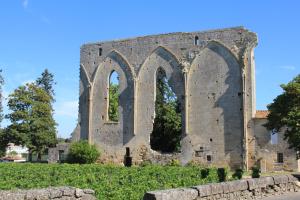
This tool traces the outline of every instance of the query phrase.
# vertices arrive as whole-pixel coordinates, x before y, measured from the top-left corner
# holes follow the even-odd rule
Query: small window
[[[102,56],[102,48],[99,48],[99,56]]]
[[[270,133],[271,143],[273,145],[278,144],[278,133],[274,130],[273,129]]]
[[[210,162],[212,161],[212,156],[211,155],[207,155],[207,161]]]
[[[199,38],[200,37],[196,36],[195,37],[194,45],[199,45]]]
[[[283,157],[283,153],[277,153],[277,163],[283,163],[284,162]]]

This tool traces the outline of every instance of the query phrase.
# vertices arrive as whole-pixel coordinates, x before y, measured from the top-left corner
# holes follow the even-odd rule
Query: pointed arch
[[[176,95],[180,104],[181,111],[184,104],[184,79],[181,66],[179,61],[175,55],[169,50],[165,47],[161,46],[154,48],[148,56],[144,61],[141,67],[138,72],[137,92],[137,116],[141,116],[143,119],[137,125],[137,133],[146,133],[145,137],[150,138],[153,128],[153,124],[155,116],[155,99],[156,81],[156,77],[157,69],[160,68],[164,70],[167,79],[169,84],[173,91]]]
[[[123,56],[120,52],[116,50],[112,50],[112,51],[108,53],[104,60],[98,66],[96,70],[95,75],[92,81],[94,85],[95,80],[100,76],[99,74],[99,70],[104,64],[107,59],[111,59],[117,62],[121,66],[126,66],[126,71],[128,71],[133,79],[136,77],[134,69],[131,66],[125,56]]]
[[[212,155],[212,162],[225,158],[227,162],[233,166],[242,164],[242,158],[239,152],[242,152],[243,128],[243,111],[242,84],[241,68],[235,54],[224,45],[216,41],[210,41],[195,58],[192,63],[188,76],[188,87],[189,105],[188,109],[189,129],[189,133],[195,135],[194,139],[200,144],[213,144],[208,147],[212,152],[218,152],[218,154]]]
[[[213,41],[208,42],[208,44],[196,55],[191,64],[191,70],[194,63],[198,56],[200,56],[207,48],[212,50],[217,51],[217,48],[224,49],[228,54],[229,55],[235,58],[236,62],[239,63],[239,61],[238,56],[231,51],[226,45],[221,42],[216,40],[211,40]],[[191,71],[190,69],[189,71]]]
[[[156,55],[157,55],[169,61],[171,65],[173,65],[175,67],[181,67],[179,59],[178,59],[172,51],[167,48],[163,46],[159,46],[157,47],[151,51],[147,57],[143,62],[137,74],[138,78],[145,64],[150,58],[151,56]]]
[[[125,57],[119,52],[115,50],[112,50],[99,65],[96,70],[93,82],[92,90],[93,106],[92,114],[93,118],[91,127],[92,130],[97,136],[98,141],[105,141],[104,137],[105,138],[110,138],[108,144],[113,146],[118,145],[123,145],[127,143],[133,137],[134,133],[134,127],[133,123],[134,113],[134,79],[135,75],[134,71]],[[108,108],[109,94],[109,77],[114,70],[119,76],[119,104],[118,108],[119,112],[119,118],[118,122],[112,122],[108,119],[107,115],[109,107]]]

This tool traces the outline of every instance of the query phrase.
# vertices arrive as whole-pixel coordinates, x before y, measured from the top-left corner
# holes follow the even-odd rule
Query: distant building
[[[6,149],[6,156],[2,159],[14,162],[25,162],[27,160],[28,152],[28,148],[24,146],[15,145],[14,143],[9,143]]]
[[[298,169],[298,162],[296,158],[296,153],[293,149],[289,149],[289,145],[284,139],[284,127],[280,132],[270,131],[266,129],[263,125],[267,122],[267,117],[270,112],[263,110],[257,110],[253,122],[254,128],[253,135],[248,137],[249,147],[248,145],[250,160],[256,161],[256,165],[260,166],[262,171],[279,171],[283,170],[290,171],[294,170],[294,171]]]

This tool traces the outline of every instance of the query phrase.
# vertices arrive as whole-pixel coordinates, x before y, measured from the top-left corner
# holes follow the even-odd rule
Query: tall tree
[[[267,106],[270,113],[268,116],[268,122],[264,125],[270,130],[274,130],[279,131],[283,129],[285,133],[285,138],[288,142],[291,148],[295,149],[296,151],[300,151],[300,74],[287,84],[282,84],[281,87],[283,89],[283,93],[278,96],[274,99],[272,103]]]
[[[57,83],[54,80],[54,75],[47,70],[49,69],[46,69],[42,72],[41,77],[37,78],[36,82],[37,86],[38,86],[44,89],[47,93],[52,99],[50,100],[55,101],[54,96],[55,96],[54,87],[54,85]]]
[[[13,142],[17,144],[25,145],[29,150],[30,155],[34,152],[36,152],[38,156],[38,160],[40,160],[42,153],[49,147],[53,147],[56,143],[56,124],[52,116],[53,111],[51,106],[51,102],[52,98],[48,95],[46,91],[35,84],[27,84],[16,89],[13,93],[9,95],[8,107],[12,112],[5,117],[10,120],[11,124],[7,127],[6,132],[6,136],[10,142]]]
[[[153,130],[151,136],[150,144],[152,149],[157,150],[164,152],[172,152],[180,150],[180,142],[182,129],[181,116],[180,106],[177,98],[175,94],[172,90],[168,83],[165,73],[162,69],[159,69],[157,73],[156,101],[155,102],[155,117],[154,121]]]

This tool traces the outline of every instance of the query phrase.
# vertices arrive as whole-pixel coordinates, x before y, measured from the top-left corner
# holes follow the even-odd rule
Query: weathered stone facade
[[[92,143],[98,144],[104,152],[104,157],[118,161],[122,160],[126,146],[130,147],[134,161],[140,162],[145,154],[152,154],[149,145],[150,135],[152,131],[155,107],[155,78],[156,70],[160,67],[166,71],[166,75],[182,106],[182,121],[184,125],[181,144],[182,148],[179,158],[181,162],[185,163],[194,159],[205,162],[209,154],[212,158],[212,163],[219,165],[229,164],[234,167],[241,167],[245,160],[243,142],[245,131],[245,125],[252,117],[252,113],[255,107],[254,103],[253,73],[253,49],[257,41],[256,35],[242,28],[237,28],[203,32],[166,34],[162,35],[142,37],[132,39],[83,45],[81,49],[80,100],[78,133],[73,136],[76,138],[87,139]],[[108,77],[113,70],[117,71],[120,76],[120,119],[118,123],[108,121],[107,116]]]
[[[248,137],[254,135],[255,99],[255,81],[254,48],[257,44],[256,34],[241,27],[202,32],[182,33],[177,33],[140,37],[129,39],[86,44],[81,47],[80,58],[80,84],[79,117],[78,124],[73,134],[73,140],[86,139],[91,143],[98,145],[102,152],[102,161],[119,163],[123,162],[126,147],[130,147],[133,163],[139,163],[145,160],[151,160],[155,162],[159,159],[179,159],[182,164],[193,161],[221,166],[228,165],[233,168],[249,167],[254,164],[248,154],[249,144]],[[166,76],[181,105],[183,127],[180,153],[171,155],[163,155],[150,149],[150,135],[152,131],[155,112],[156,70],[161,67],[166,72]],[[120,89],[119,104],[119,122],[111,122],[108,118],[108,95],[109,77],[113,70],[119,74]]]

